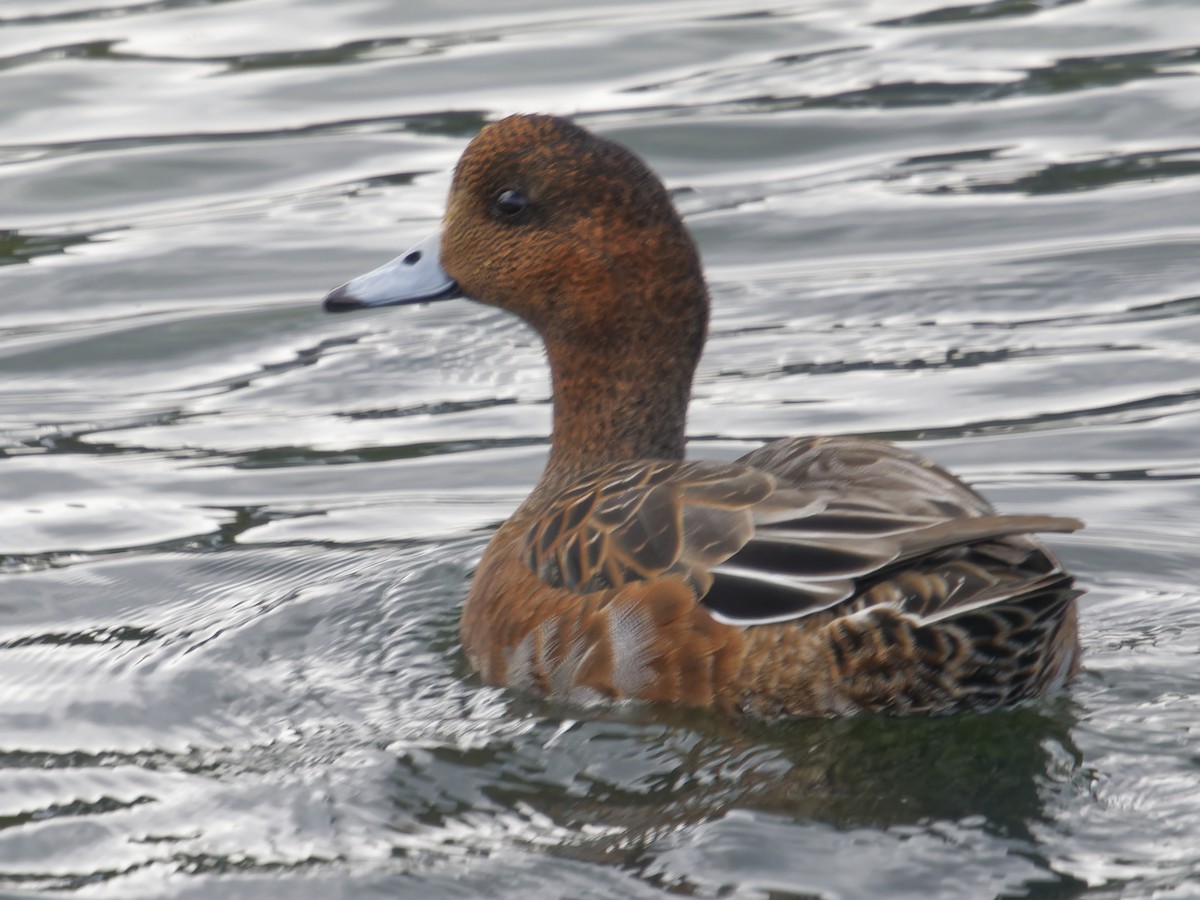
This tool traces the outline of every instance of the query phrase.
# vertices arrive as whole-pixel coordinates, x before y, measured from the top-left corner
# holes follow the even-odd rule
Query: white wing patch
[[[649,666],[648,651],[654,636],[653,624],[648,612],[634,603],[626,603],[612,608],[608,616],[609,631],[613,660],[612,682],[619,694],[628,697],[638,697],[654,678],[654,670]]]
[[[536,662],[534,657],[535,643],[535,632],[530,632],[514,647],[508,652],[506,659],[505,680],[507,684],[517,689],[530,690],[535,686]]]
[[[551,697],[572,699],[576,675],[587,654],[587,646],[579,632],[578,623],[572,625],[570,642],[558,666],[552,669],[549,668],[549,658],[557,648],[557,637],[547,637],[543,642],[540,663],[543,671],[547,673],[548,692]],[[557,635],[557,628],[548,632],[549,635]],[[543,623],[539,631],[546,628],[547,623]]]
[[[573,625],[566,650],[556,664],[555,659],[559,652],[560,618],[552,617],[540,623],[506,654],[505,682],[516,689],[535,690],[543,683],[549,696],[588,706],[604,699],[595,689],[577,683],[578,676],[588,659],[591,649],[584,639],[577,624]],[[618,697],[637,698],[653,681],[655,673],[650,664],[650,648],[654,638],[652,619],[647,611],[632,603],[612,607],[608,617],[608,636],[612,650],[612,686]]]

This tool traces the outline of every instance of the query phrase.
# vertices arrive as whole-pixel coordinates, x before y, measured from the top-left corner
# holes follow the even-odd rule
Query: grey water
[[[813,0],[756,5],[725,0],[611,0],[599,6],[474,0],[3,0],[0,4],[0,896],[263,897],[1200,898],[1200,7],[1191,0]],[[324,291],[397,253],[436,226],[455,159],[482,123],[516,110],[563,113],[632,147],[663,176],[699,242],[712,288],[715,314],[689,420],[693,454],[728,458],[777,435],[848,432],[898,440],[953,468],[1005,510],[1080,516],[1088,529],[1050,541],[1081,583],[1085,670],[1067,694],[1015,711],[925,720],[870,718],[741,726],[698,713],[632,707],[571,710],[479,684],[456,644],[457,611],[486,538],[531,487],[547,449],[548,387],[539,344],[519,322],[465,301],[332,318],[319,310]]]

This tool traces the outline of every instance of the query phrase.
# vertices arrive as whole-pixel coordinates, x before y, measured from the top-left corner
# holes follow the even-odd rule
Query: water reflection
[[[93,234],[77,233],[26,233],[13,229],[0,229],[0,266],[27,262],[40,256],[65,253],[71,247],[87,243],[93,239]]]
[[[1090,776],[1070,735],[1076,721],[1070,703],[973,717],[907,721],[873,717],[748,728],[698,713],[634,710],[571,720],[538,714],[539,703],[517,697],[507,717],[531,716],[530,728],[519,736],[466,751],[409,751],[401,756],[392,789],[400,846],[426,854],[493,853],[508,845],[548,848],[555,856],[622,867],[638,878],[659,885],[705,882],[720,872],[728,885],[752,880],[780,863],[800,878],[814,865],[826,868],[804,835],[842,833],[849,842],[906,840],[918,845],[931,836],[953,854],[951,834],[966,829],[975,841],[1036,858],[1034,823],[1047,822],[1059,797],[1086,790]],[[791,849],[759,870],[755,861],[753,823],[775,823]],[[1042,860],[1031,866],[1018,865],[1017,881],[1072,883]],[[702,866],[679,869],[695,842],[712,842]],[[750,831],[734,841],[720,823]],[[713,869],[713,855],[725,855],[726,866]]]

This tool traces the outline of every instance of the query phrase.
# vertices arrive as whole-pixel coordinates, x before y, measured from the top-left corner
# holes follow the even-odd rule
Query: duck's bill
[[[357,309],[438,301],[460,296],[458,285],[443,269],[440,263],[440,232],[436,232],[416,245],[406,253],[371,271],[349,281],[330,292],[324,300],[324,308],[331,312],[343,312]]]

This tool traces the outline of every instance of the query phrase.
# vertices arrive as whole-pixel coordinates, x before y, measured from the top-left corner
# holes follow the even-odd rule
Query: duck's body
[[[576,701],[623,697],[706,706],[763,717],[844,714],[859,711],[922,712],[983,708],[1030,699],[1066,682],[1077,664],[1076,621],[1070,579],[1026,530],[1059,524],[1038,517],[998,517],[976,493],[934,465],[883,442],[844,437],[776,440],[732,464],[663,461],[616,464],[578,482],[549,504],[528,501],[500,528],[480,563],[462,616],[461,633],[469,658],[486,680]]]
[[[483,130],[459,163],[441,239],[341,287],[326,300],[331,310],[465,296],[511,310],[536,327],[546,342],[554,393],[554,422],[548,466],[531,495],[494,536],[480,563],[463,612],[461,633],[467,656],[487,681],[569,699],[621,698],[678,703],[764,717],[980,709],[1028,700],[1069,681],[1078,666],[1077,616],[1070,577],[1031,532],[1075,530],[1076,519],[998,515],[979,495],[936,465],[887,443],[851,437],[783,439],[729,464],[683,461],[685,410],[706,327],[708,301],[697,252],[660,183],[631,153],[562,119],[516,115]]]

